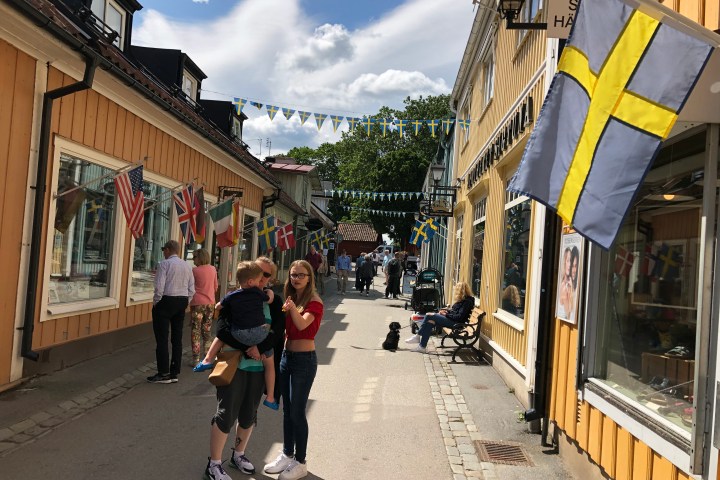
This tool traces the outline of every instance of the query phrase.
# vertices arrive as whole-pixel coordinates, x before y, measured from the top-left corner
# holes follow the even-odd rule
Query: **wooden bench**
[[[441,341],[441,347],[444,347],[444,341],[449,338],[457,345],[452,355],[452,361],[456,362],[456,356],[461,349],[469,349],[475,352],[478,356],[478,360],[482,361],[483,358],[481,350],[475,346],[479,342],[480,334],[480,329],[482,321],[486,313],[478,307],[474,307],[468,322],[464,324],[460,323],[451,328],[447,327],[443,328],[444,335]]]

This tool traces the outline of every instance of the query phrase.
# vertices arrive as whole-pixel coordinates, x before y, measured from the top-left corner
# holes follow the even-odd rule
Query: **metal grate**
[[[516,443],[500,441],[477,440],[474,442],[480,461],[501,464],[523,466],[535,466],[532,462],[522,446]]]

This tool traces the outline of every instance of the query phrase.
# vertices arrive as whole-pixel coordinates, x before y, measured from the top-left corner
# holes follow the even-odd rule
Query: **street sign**
[[[571,27],[574,22],[574,18],[579,4],[579,0],[548,0],[547,33],[547,37],[564,39],[568,38]]]

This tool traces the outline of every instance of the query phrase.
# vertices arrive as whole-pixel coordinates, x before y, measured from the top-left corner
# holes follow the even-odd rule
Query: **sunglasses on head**
[[[301,273],[294,273],[290,274],[290,277],[294,279],[299,279],[301,280],[307,277],[308,275],[309,274]]]

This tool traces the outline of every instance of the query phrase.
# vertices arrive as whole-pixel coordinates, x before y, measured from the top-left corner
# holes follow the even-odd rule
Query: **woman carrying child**
[[[257,347],[253,346],[245,351],[249,356],[256,359],[242,357],[235,375],[229,386],[217,386],[217,407],[211,422],[210,456],[204,478],[211,480],[232,480],[222,467],[222,452],[231,428],[237,421],[235,447],[232,451],[229,465],[246,474],[254,474],[255,468],[245,454],[250,436],[257,421],[257,411],[265,385],[263,367]],[[272,304],[263,306],[266,323],[272,322],[273,329],[281,342],[284,335],[285,314],[281,311],[283,300],[280,295],[274,295]],[[277,266],[267,257],[259,257],[256,261],[264,273],[257,287],[265,288],[270,280],[275,277]]]
[[[286,333],[287,338],[280,365],[280,382],[283,401],[283,450],[273,462],[265,466],[264,471],[270,474],[280,473],[278,480],[295,480],[307,476],[306,456],[308,435],[308,426],[306,411],[309,395],[317,370],[317,356],[315,350],[315,337],[319,329],[324,310],[323,302],[315,290],[312,266],[303,259],[291,263],[289,278],[285,286]]]

